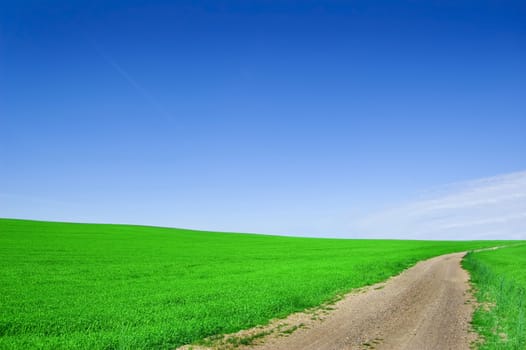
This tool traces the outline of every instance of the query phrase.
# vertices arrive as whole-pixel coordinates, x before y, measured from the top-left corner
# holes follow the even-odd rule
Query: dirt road
[[[325,311],[321,308],[314,311],[293,314],[285,319],[275,321],[268,325],[228,335],[210,347],[197,346],[185,346],[179,349],[233,349],[232,344],[241,345],[233,348],[241,350],[251,349],[258,350],[337,350],[342,349],[435,350],[470,350],[470,343],[477,338],[469,329],[473,310],[472,297],[469,291],[468,274],[460,265],[464,252],[440,256],[421,262],[385,282],[350,293],[333,305],[331,311]],[[251,339],[248,343],[242,340]]]
[[[271,337],[253,348],[261,350],[282,350],[366,349],[413,349],[418,350],[435,349],[439,350],[451,349],[458,350],[467,349],[474,336],[468,331],[472,313],[471,297],[469,293],[468,274],[461,268],[460,263],[464,253],[455,253],[434,258],[420,263],[384,283],[371,287],[360,293],[349,295],[335,305],[335,310],[329,313],[324,320],[309,324],[286,337],[280,336]]]

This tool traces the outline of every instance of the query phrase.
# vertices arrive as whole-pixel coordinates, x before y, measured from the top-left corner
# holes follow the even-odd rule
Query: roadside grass
[[[482,350],[493,350],[497,349],[522,350],[526,349],[526,245],[517,246],[488,251],[469,253],[463,261],[463,266],[470,272],[471,278],[479,304],[473,318],[473,327],[483,338],[482,342],[477,347]]]
[[[195,343],[212,335],[231,333],[266,323],[270,320],[319,305],[353,289],[379,282],[406,269],[420,260],[447,253],[500,245],[505,242],[485,241],[461,242],[320,239],[209,232],[141,226],[61,223],[0,219],[0,349],[170,349],[185,344]]]

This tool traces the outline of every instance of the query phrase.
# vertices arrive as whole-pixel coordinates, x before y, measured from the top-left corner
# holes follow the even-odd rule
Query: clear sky
[[[526,2],[522,1],[86,1],[27,1],[4,1],[0,13],[0,216],[56,220],[135,223],[206,229],[308,235],[361,237],[375,234],[375,225],[367,231],[358,221],[446,184],[516,173],[526,169]],[[405,225],[396,236],[405,237]],[[521,209],[526,199],[517,199]]]

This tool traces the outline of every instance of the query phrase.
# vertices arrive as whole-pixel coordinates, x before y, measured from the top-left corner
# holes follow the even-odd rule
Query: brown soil
[[[350,293],[329,308],[323,307],[292,315],[285,319],[275,321],[266,326],[243,331],[222,337],[211,342],[209,348],[218,349],[236,348],[241,349],[272,350],[310,350],[355,349],[423,350],[432,349],[468,350],[476,337],[470,330],[470,322],[473,310],[473,299],[469,291],[469,274],[461,268],[460,262],[465,253],[456,253],[441,256],[420,262],[411,268],[385,282]],[[206,349],[207,347],[185,346],[180,349]]]

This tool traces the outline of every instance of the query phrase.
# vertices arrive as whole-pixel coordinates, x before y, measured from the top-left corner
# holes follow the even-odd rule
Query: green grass
[[[479,349],[492,350],[497,349],[522,350],[526,349],[526,244],[497,250],[472,253],[468,254],[463,262],[464,267],[470,271],[471,280],[475,287],[477,298],[481,305],[474,314],[473,323],[475,330],[484,337],[484,342],[479,345]]]
[[[140,226],[58,223],[0,219],[0,349],[168,349],[216,334],[227,333],[265,323],[270,319],[318,305],[354,288],[382,281],[421,260],[444,253],[497,245],[497,242],[455,242],[315,239],[207,232]]]

